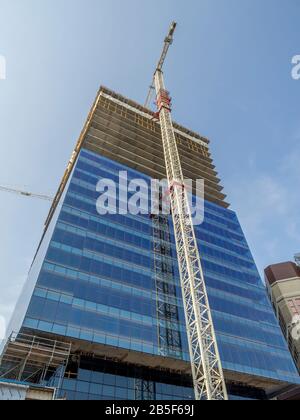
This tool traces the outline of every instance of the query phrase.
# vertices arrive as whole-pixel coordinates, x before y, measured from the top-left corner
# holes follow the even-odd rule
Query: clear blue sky
[[[99,85],[103,84],[143,103],[165,34],[171,20],[178,20],[179,26],[166,69],[167,83],[174,99],[174,116],[177,121],[209,137],[215,161],[233,209],[237,211],[260,270],[270,263],[291,259],[296,251],[300,251],[299,237],[300,173],[300,82],[291,78],[291,58],[300,52],[300,1],[294,0],[134,0],[0,0],[0,53],[7,59],[7,81],[0,81],[0,184],[10,185],[50,194],[55,192]],[[0,315],[10,315],[24,281],[41,235],[49,204],[0,192],[1,217],[0,222],[1,241],[0,290]]]

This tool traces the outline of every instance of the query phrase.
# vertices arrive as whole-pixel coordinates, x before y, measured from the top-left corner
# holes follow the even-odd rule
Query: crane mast
[[[165,41],[163,53],[154,76],[154,82],[157,98],[158,113],[161,129],[164,154],[171,202],[171,206],[181,282],[191,363],[191,367],[196,400],[227,400],[228,396],[211,313],[207,291],[191,214],[188,196],[184,183],[184,179],[171,114],[171,98],[165,87],[162,69],[168,47],[173,41],[173,35],[177,24],[173,22],[168,36]]]

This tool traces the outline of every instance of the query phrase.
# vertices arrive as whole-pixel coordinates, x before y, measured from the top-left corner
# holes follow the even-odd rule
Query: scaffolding
[[[179,315],[176,297],[176,286],[174,280],[174,273],[172,257],[171,239],[169,223],[169,216],[164,214],[152,214],[153,236],[154,264],[156,295],[157,318],[158,332],[158,345],[159,351],[161,356],[182,357],[182,343],[180,331],[178,324]],[[159,197],[160,205],[159,212],[162,212],[162,195],[160,192]]]
[[[55,377],[58,390],[61,385],[69,359],[71,350],[71,345],[72,344],[24,333],[12,333],[7,341],[0,359],[0,379],[14,380],[20,382],[38,384],[47,386],[50,380]]]

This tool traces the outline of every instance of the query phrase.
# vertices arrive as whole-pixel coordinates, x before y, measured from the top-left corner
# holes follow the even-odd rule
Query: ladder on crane
[[[165,159],[174,229],[183,297],[192,373],[196,400],[228,400],[228,396],[219,351],[201,262],[191,214],[187,190],[184,185],[184,178],[171,115],[171,98],[165,87],[162,68],[170,46],[173,41],[173,37],[177,24],[173,22],[164,43],[163,51],[155,72],[152,84],[145,104],[148,108],[155,88],[158,109],[157,116],[160,122],[164,155]]]

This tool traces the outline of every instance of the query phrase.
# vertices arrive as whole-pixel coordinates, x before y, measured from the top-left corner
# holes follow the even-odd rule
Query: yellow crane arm
[[[173,42],[174,33],[176,29],[177,25],[177,23],[176,22],[172,22],[167,36],[165,39],[163,49],[158,63],[154,74],[151,86],[150,86],[148,95],[146,99],[145,106],[148,109],[151,105],[151,101],[155,92],[155,75],[157,71],[161,71],[168,53],[169,49]]]

